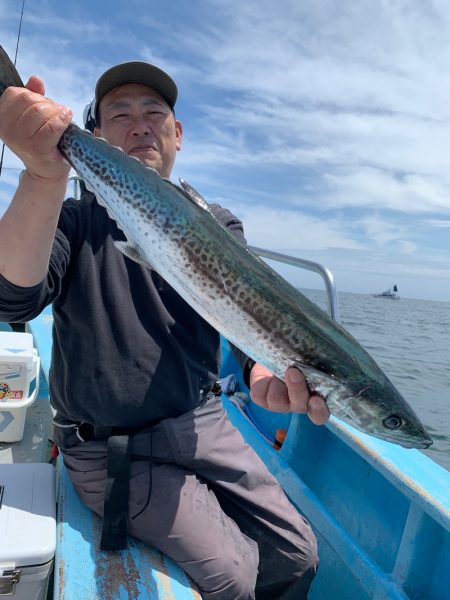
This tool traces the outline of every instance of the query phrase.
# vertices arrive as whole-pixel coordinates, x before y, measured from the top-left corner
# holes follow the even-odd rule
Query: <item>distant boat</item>
[[[380,293],[373,294],[373,297],[378,297],[392,299],[400,299],[400,297],[398,293],[398,289],[396,284],[394,284],[393,288],[390,288]]]

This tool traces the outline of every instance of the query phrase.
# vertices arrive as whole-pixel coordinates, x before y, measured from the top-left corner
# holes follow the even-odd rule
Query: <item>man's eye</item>
[[[112,118],[115,119],[119,119],[124,118],[128,116],[126,113],[118,113],[120,114],[113,115]]]

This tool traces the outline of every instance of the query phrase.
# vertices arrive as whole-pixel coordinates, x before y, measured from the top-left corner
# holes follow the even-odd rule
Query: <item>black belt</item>
[[[117,551],[127,548],[128,524],[128,510],[130,475],[131,437],[127,434],[108,436],[107,453],[107,472],[102,529],[100,545],[101,550]]]
[[[94,426],[88,423],[81,423],[77,428],[77,437],[84,442],[96,440],[107,439],[107,474],[105,490],[103,517],[100,545],[100,550],[115,551],[123,550],[127,547],[128,525],[128,513],[131,453],[131,437],[147,428],[143,427],[129,428],[110,426]]]
[[[109,439],[111,436],[134,435],[143,431],[143,430],[156,424],[154,423],[148,425],[136,427],[101,426],[95,426],[85,422],[81,422],[77,427],[77,437],[82,441],[86,442],[96,440]]]

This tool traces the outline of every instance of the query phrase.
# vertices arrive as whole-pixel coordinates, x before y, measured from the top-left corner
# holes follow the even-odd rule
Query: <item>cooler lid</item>
[[[31,333],[15,332],[0,332],[0,361],[9,362],[9,363],[18,362],[22,363],[26,362],[29,369],[32,369],[33,357],[33,337]]]
[[[0,494],[1,498],[0,513],[0,564],[14,562],[17,567],[36,565],[46,563],[54,557],[56,542],[56,513],[55,468],[46,463],[17,463],[15,464],[0,464]]]

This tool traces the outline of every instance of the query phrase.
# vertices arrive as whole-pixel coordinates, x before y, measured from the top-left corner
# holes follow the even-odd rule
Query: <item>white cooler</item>
[[[39,378],[40,360],[33,346],[33,336],[29,333],[7,332],[0,332],[0,442],[15,442],[23,438],[27,408],[35,401],[39,390]],[[32,381],[37,380],[33,391],[30,395],[30,388]]]
[[[16,600],[45,600],[54,559],[56,540],[56,523],[55,468],[45,463],[17,463],[15,464],[0,464],[0,598],[7,596]]]

